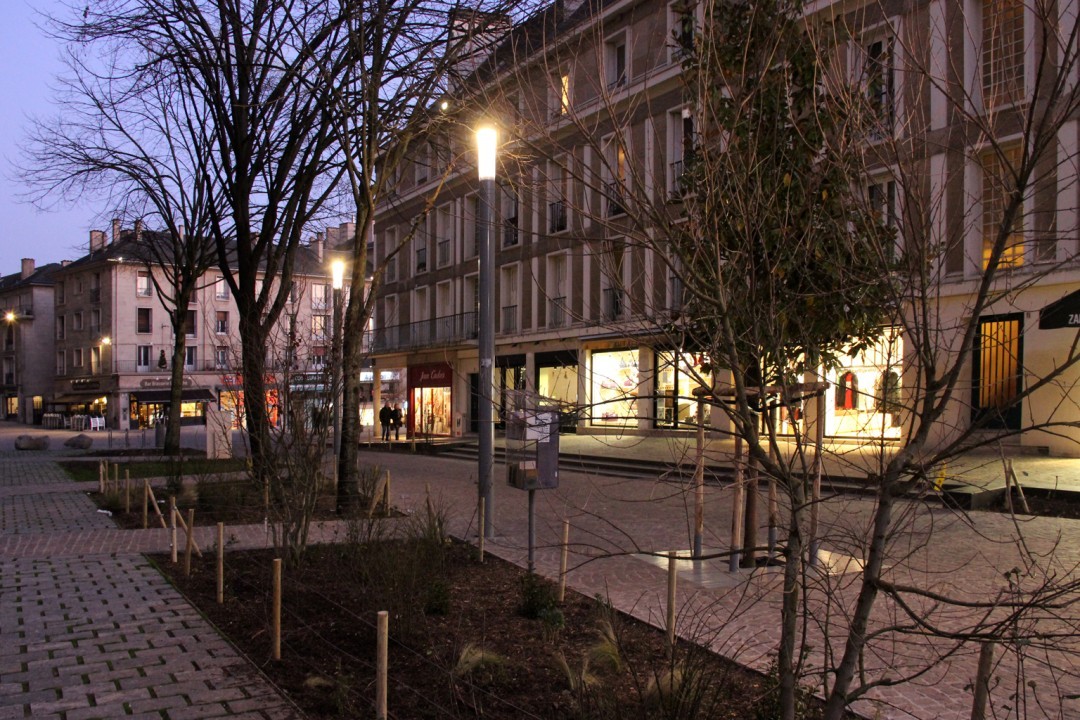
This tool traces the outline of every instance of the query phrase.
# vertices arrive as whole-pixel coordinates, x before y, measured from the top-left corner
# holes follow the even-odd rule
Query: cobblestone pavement
[[[55,718],[59,720],[129,717],[166,719],[232,717],[268,719],[300,717],[296,710],[183,599],[139,552],[169,548],[166,531],[118,531],[107,516],[98,513],[85,494],[86,484],[71,483],[54,462],[38,457],[28,459],[6,455],[0,462],[0,718]],[[259,544],[259,528],[237,529],[248,545]],[[204,541],[209,546],[212,529],[207,527]]]
[[[692,536],[693,496],[685,486],[638,480],[621,480],[561,472],[559,490],[537,492],[536,569],[553,578],[558,574],[562,519],[571,521],[571,585],[588,596],[603,593],[619,608],[661,627],[665,622],[667,551],[676,550],[688,559]],[[1015,522],[1007,516],[989,513],[959,514],[936,505],[905,501],[897,507],[886,579],[975,602],[1008,598],[1007,572],[1013,568],[1036,567],[1024,585],[1050,579],[1080,581],[1080,521],[1038,519]],[[893,680],[918,673],[913,681],[875,689],[855,708],[869,718],[970,718],[977,646],[928,636],[930,630],[939,636],[974,629],[980,610],[948,607],[907,593],[905,600],[925,626],[921,627],[896,603],[879,600],[869,629],[880,634],[871,643],[862,663],[870,676]],[[726,558],[702,561],[678,560],[679,631],[745,663],[765,670],[779,642],[779,570],[772,568],[728,574]],[[998,647],[990,717],[1080,718],[1080,692],[1080,608],[1074,605],[1038,614],[1020,624],[1037,623],[1041,631],[1063,635],[1021,647]],[[859,562],[871,533],[872,500],[838,495],[822,503],[823,555],[828,572],[811,572],[805,585],[811,611],[805,623],[811,665],[808,683],[821,679],[812,672],[823,665],[823,647],[835,655],[843,651],[843,635],[858,592]],[[374,452],[363,459],[392,470],[394,502],[403,508],[421,508],[429,486],[435,502],[450,510],[454,534],[476,538],[476,464],[466,461]],[[495,538],[486,545],[491,552],[523,565],[527,558],[527,494],[504,485],[505,468],[496,465]],[[726,550],[731,512],[730,487],[707,487],[705,552]],[[1017,662],[1023,663],[1027,684],[1015,682]],[[1021,555],[1020,536],[1030,555]],[[986,613],[998,621],[1004,611]]]

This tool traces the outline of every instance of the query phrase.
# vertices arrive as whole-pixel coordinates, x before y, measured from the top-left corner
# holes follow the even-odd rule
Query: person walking
[[[382,431],[382,442],[389,442],[390,438],[390,431],[393,415],[389,402],[387,401],[381,409],[379,413],[379,419]]]
[[[391,416],[395,434],[395,440],[399,439],[400,428],[402,427],[403,421],[402,411],[399,404],[395,403]]]

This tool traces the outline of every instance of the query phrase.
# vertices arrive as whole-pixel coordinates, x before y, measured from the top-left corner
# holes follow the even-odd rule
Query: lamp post
[[[492,228],[496,161],[497,132],[493,127],[485,126],[476,131],[480,188],[477,223],[480,229],[479,268],[479,415],[478,419],[479,441],[478,494],[484,503],[484,526],[482,530],[485,538],[494,537],[494,499],[493,495],[494,431],[492,393],[494,356],[494,253]]]
[[[333,413],[332,419],[333,425],[333,444],[335,485],[339,484],[339,462],[341,446],[341,422],[342,348],[341,338],[342,318],[342,303],[343,285],[345,265],[343,260],[336,259],[331,262],[333,301],[333,334],[331,355],[332,371]]]

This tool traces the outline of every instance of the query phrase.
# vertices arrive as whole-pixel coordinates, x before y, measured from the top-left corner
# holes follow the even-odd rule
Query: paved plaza
[[[14,452],[11,442],[25,427],[0,422],[0,717],[92,718],[297,717],[299,713],[156,572],[141,553],[168,551],[168,534],[162,530],[120,530],[85,497],[95,483],[72,483],[55,463],[70,432],[54,431],[52,449],[46,453]],[[556,577],[563,519],[571,521],[570,586],[589,596],[602,594],[620,609],[659,626],[664,625],[668,551],[677,551],[679,632],[756,668],[766,668],[779,638],[778,569],[728,573],[726,559],[687,560],[692,535],[693,497],[685,484],[561,472],[559,489],[537,493],[537,571]],[[1007,596],[1006,572],[1021,567],[1076,578],[1080,562],[1080,522],[1051,519],[1018,520],[991,513],[959,514],[935,503],[904,502],[890,553],[888,580],[974,601]],[[855,707],[868,718],[969,718],[977,646],[927,636],[893,603],[879,602],[872,628],[898,630],[881,636],[863,661],[868,671],[890,667],[893,678],[931,667],[912,682],[877,688]],[[1068,605],[1054,616],[1031,619],[1048,633],[1050,646],[1003,647],[996,657],[993,717],[1080,718],[1080,684],[1076,656],[1080,639],[1063,631],[1076,628],[1079,609]],[[870,533],[871,501],[839,494],[823,503],[824,549],[831,571],[808,575],[806,588],[811,610],[805,621],[811,668],[820,666],[822,648],[840,649],[837,638],[857,592],[858,558]],[[393,502],[405,511],[423,508],[427,494],[449,513],[454,535],[476,539],[476,462],[398,452],[364,452],[361,459],[391,471]],[[505,485],[505,467],[496,465],[495,540],[487,542],[488,551],[523,565],[527,558],[527,494]],[[731,509],[731,487],[711,484],[706,491],[706,553],[726,551]],[[602,445],[622,457],[663,460],[686,449],[670,442],[606,439]],[[946,612],[923,599],[921,609],[938,635],[967,630],[974,611]],[[263,526],[230,527],[230,547],[262,547],[270,543]],[[340,528],[328,522],[313,529],[313,541],[332,542]],[[1049,460],[1060,484],[1074,461]],[[1018,662],[1030,683],[1013,699]],[[202,547],[213,545],[213,528],[196,530]],[[596,439],[573,438],[566,445],[583,449]],[[197,447],[200,437],[188,430],[186,444]]]

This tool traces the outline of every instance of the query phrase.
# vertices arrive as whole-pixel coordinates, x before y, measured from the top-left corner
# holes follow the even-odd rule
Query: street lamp
[[[342,317],[342,299],[345,265],[344,261],[338,258],[331,262],[332,287],[333,291],[333,323],[332,356],[333,425],[334,476],[336,485],[339,481],[339,464],[341,444],[341,422],[342,346],[341,339]]]
[[[494,254],[492,225],[498,136],[494,127],[485,126],[477,129],[476,134],[480,188],[477,223],[480,229],[479,268],[479,415],[478,419],[479,439],[478,495],[484,504],[484,538],[494,537],[494,499],[493,495],[494,433],[492,391],[495,352],[494,343]]]

